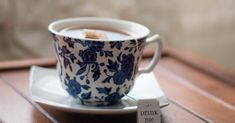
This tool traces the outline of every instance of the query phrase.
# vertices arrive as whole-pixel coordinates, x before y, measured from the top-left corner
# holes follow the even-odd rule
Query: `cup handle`
[[[152,60],[148,66],[144,68],[140,68],[138,71],[138,73],[139,75],[144,73],[148,73],[152,71],[156,65],[160,58],[161,54],[162,46],[162,42],[159,35],[157,34],[153,35],[153,36],[146,39],[146,46],[151,44],[153,43],[157,43],[157,49],[156,49],[153,57]]]

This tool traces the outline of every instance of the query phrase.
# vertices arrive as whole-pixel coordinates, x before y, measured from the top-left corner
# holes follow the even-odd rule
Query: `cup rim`
[[[131,21],[124,20],[111,18],[99,17],[77,17],[75,18],[71,18],[61,19],[51,22],[48,26],[48,30],[52,33],[59,36],[68,37],[75,39],[87,40],[94,41],[116,41],[131,40],[135,40],[142,39],[148,36],[150,32],[150,30],[145,26],[141,24]],[[135,27],[140,29],[145,32],[144,33],[144,34],[139,35],[135,36],[128,36],[128,38],[124,39],[118,39],[120,40],[114,39],[91,39],[79,37],[74,36],[70,36],[62,33],[61,32],[54,29],[54,27],[60,24],[67,24],[72,22],[76,22],[77,21],[94,21],[106,23],[105,22],[113,23],[117,23],[130,25],[130,28],[134,28]]]

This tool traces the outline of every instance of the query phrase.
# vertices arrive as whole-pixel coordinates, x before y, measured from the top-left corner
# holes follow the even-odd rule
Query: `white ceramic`
[[[161,89],[153,73],[145,74],[141,75],[136,81],[135,85],[131,91],[132,92],[128,93],[128,97],[126,96],[121,99],[118,103],[110,106],[102,106],[100,107],[83,105],[79,104],[73,97],[69,96],[67,92],[63,89],[60,83],[59,77],[55,69],[51,69],[34,66],[33,66],[30,71],[30,96],[32,100],[41,104],[49,106],[56,109],[71,112],[73,112],[91,114],[122,114],[136,112],[137,106],[137,104],[135,100],[144,99],[148,99],[157,98],[160,103],[160,107],[163,107],[168,105],[168,101]],[[134,98],[133,99],[129,98],[130,97]],[[145,83],[144,85],[143,87],[143,83]]]
[[[87,18],[81,17],[83,18],[72,18],[60,20],[51,23],[48,28],[52,34],[54,41],[54,46],[57,58],[57,69],[64,89],[80,103],[88,105],[97,105],[97,106],[114,104],[130,91],[134,84],[135,80],[139,74],[151,72],[159,60],[161,53],[161,41],[159,36],[155,35],[151,37],[148,37],[150,32],[148,28],[140,24],[133,22],[116,19],[93,17]],[[87,39],[74,35],[69,35],[60,31],[67,28],[75,28],[73,27],[88,28],[95,28],[99,27],[103,29],[108,29],[126,32],[131,35],[123,39]],[[158,44],[154,55],[151,64],[143,69],[139,69],[139,63],[142,57],[142,54],[145,46],[153,43]]]

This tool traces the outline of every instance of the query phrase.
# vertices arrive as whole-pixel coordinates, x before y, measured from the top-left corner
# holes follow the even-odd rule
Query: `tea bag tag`
[[[137,119],[138,123],[161,123],[160,114],[160,108],[159,103],[157,99],[141,99],[143,100],[138,100],[137,117]]]

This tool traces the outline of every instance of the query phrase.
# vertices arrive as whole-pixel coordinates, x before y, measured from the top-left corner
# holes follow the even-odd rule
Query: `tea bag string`
[[[132,36],[130,37],[134,39],[136,43],[135,42],[136,46],[134,47],[136,47],[136,51],[135,55],[139,54],[138,53],[137,51],[139,48],[138,41],[134,34],[129,35]],[[127,94],[126,95],[124,91],[123,94],[124,95],[134,101],[137,102],[137,98],[136,100],[135,98],[130,96]],[[133,73],[136,71],[133,71],[132,76],[133,74]],[[130,40],[131,40],[131,39],[130,38]],[[137,60],[138,60],[138,59],[137,58]]]
[[[124,95],[125,96],[136,102],[137,102],[137,99],[134,98],[126,94],[124,93],[126,92],[123,93]]]
[[[137,43],[139,43],[135,35],[133,34],[131,34],[131,38],[132,36],[133,38],[134,39],[136,43],[135,42],[136,46],[136,53],[135,53],[137,56],[138,52],[137,52],[139,48],[139,44]],[[138,60],[138,59],[137,58],[137,60]]]
[[[132,34],[130,34],[130,40],[132,40],[132,37],[135,41],[135,46],[136,50],[135,54],[137,57],[138,54],[139,46],[138,42],[139,43],[137,39],[136,35]],[[136,56],[136,60],[139,60],[137,58]],[[137,62],[138,64],[138,61]],[[137,64],[136,63],[136,65],[137,65]],[[134,71],[133,70],[133,72],[134,72]],[[133,74],[132,73],[132,75],[133,75]]]

